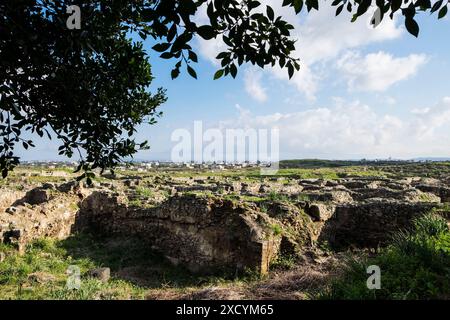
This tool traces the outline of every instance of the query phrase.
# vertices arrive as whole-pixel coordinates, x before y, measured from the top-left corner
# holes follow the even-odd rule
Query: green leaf
[[[179,75],[180,73],[179,68],[174,68],[171,72],[171,77],[172,79],[176,79]]]
[[[194,69],[188,65],[187,66],[187,70],[189,74],[192,77],[196,79],[197,79],[197,75]]]
[[[293,3],[296,14],[299,14],[297,13],[301,12],[302,8],[303,8],[304,2],[303,0],[294,0],[294,2]]]
[[[443,0],[438,0],[440,1],[435,2],[431,10],[431,13],[433,13],[440,9],[443,3]]]
[[[224,70],[223,69],[219,69],[214,75],[214,80],[216,80],[222,77],[224,73]]]
[[[357,11],[356,15],[359,17],[360,16],[366,13],[372,2],[372,0],[362,0],[359,5]]]
[[[391,11],[394,12],[398,11],[400,8],[402,4],[402,0],[392,0],[391,5]]]
[[[198,62],[198,58],[196,54],[196,53],[191,50],[188,51],[188,56],[190,60],[194,62]]]
[[[415,35],[413,36],[418,37],[419,33],[419,26],[416,21],[412,18],[406,18],[405,20],[405,24],[406,28],[410,34]]]
[[[248,4],[249,11],[250,10],[254,9],[258,7],[259,7],[261,3],[258,1],[250,1]]]
[[[213,27],[208,25],[204,25],[197,28],[197,34],[201,36],[203,39],[208,40],[209,40],[215,37],[216,35],[216,33]]]
[[[171,53],[169,52],[165,52],[161,54],[160,57],[164,59],[170,59],[174,57],[175,56]]]
[[[237,68],[235,64],[231,64],[230,67],[230,73],[233,78],[236,78],[237,72]]]
[[[268,18],[269,18],[269,20],[273,21],[274,19],[274,10],[269,6],[267,6],[266,10]]]
[[[159,43],[155,45],[151,48],[154,50],[158,52],[163,52],[167,50],[170,46],[172,44],[168,43]]]
[[[294,67],[290,62],[287,64],[289,79],[291,79],[293,77],[294,73]]]
[[[443,7],[442,7],[438,14],[438,19],[442,19],[443,18],[447,15],[448,9],[446,5]]]

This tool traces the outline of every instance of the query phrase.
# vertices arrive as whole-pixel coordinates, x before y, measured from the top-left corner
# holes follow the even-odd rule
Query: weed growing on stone
[[[147,198],[149,198],[153,197],[154,193],[153,192],[150,188],[142,187],[137,187],[135,191],[137,195]]]
[[[268,200],[273,201],[288,201],[290,200],[288,196],[284,194],[278,193],[274,191],[272,191],[268,194],[267,198]]]

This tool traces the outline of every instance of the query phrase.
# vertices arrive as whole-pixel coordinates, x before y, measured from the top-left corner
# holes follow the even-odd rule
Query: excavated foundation
[[[273,234],[271,227],[274,221],[267,215],[247,206],[237,205],[230,201],[190,196],[173,197],[164,202],[160,206],[148,208],[129,207],[119,195],[102,192],[94,192],[82,202],[78,216],[76,226],[78,230],[94,232],[99,235],[109,236],[118,235],[123,236],[132,235],[138,237],[151,248],[160,251],[173,263],[186,265],[193,272],[208,272],[219,269],[228,268],[251,268],[266,274],[270,263],[277,255],[281,237]]]
[[[109,186],[90,188],[83,188],[80,184],[72,182],[56,186],[49,184],[23,192],[0,189],[0,241],[16,245],[22,251],[25,244],[37,238],[48,237],[63,239],[76,232],[87,232],[104,237],[123,237],[136,238],[151,250],[158,250],[173,263],[185,266],[194,272],[207,273],[225,269],[237,270],[250,269],[266,274],[272,261],[280,254],[296,254],[315,245],[319,241],[326,241],[339,250],[350,247],[377,247],[388,242],[393,232],[410,226],[414,218],[429,212],[432,208],[441,207],[441,199],[447,201],[448,191],[447,186],[427,185],[421,181],[400,183],[389,180],[347,180],[341,182],[314,180],[301,180],[295,185],[277,184],[287,195],[285,200],[269,199],[266,194],[274,185],[246,183],[242,185],[207,182],[201,184],[202,190],[221,190],[222,194],[191,194],[177,190],[171,195],[161,196],[155,187],[149,203],[138,206],[131,203],[128,193],[135,190],[137,182],[125,181],[123,189]],[[225,197],[226,193],[235,193],[237,189],[247,200],[259,195],[263,201],[254,201]],[[197,188],[194,183],[180,185],[173,181],[166,181],[165,185],[172,189]]]

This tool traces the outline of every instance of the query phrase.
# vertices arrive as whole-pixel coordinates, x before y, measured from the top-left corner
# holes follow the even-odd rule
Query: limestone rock
[[[88,272],[88,276],[95,278],[101,281],[102,282],[108,282],[110,278],[110,268],[106,267],[102,267],[104,268],[98,268],[89,270]]]
[[[42,187],[38,187],[27,192],[25,196],[24,202],[26,202],[30,204],[35,205],[47,202],[51,199],[50,189],[49,189]]]
[[[11,215],[13,215],[17,212],[17,208],[13,206],[10,207],[5,210],[5,212]]]
[[[318,221],[325,221],[329,219],[334,213],[335,209],[335,206],[323,204],[324,203],[315,203],[307,206],[305,210],[307,214],[313,218],[313,220]]]
[[[28,280],[29,282],[33,282],[41,284],[45,284],[47,283],[56,281],[56,277],[51,274],[44,272],[35,272],[28,275]]]

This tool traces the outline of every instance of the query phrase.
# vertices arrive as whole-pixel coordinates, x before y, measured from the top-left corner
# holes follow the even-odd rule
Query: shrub
[[[353,260],[346,263],[346,267],[341,277],[331,283],[329,287],[318,296],[323,299],[438,299],[449,298],[450,286],[450,232],[444,219],[433,214],[429,214],[415,220],[413,230],[400,232],[395,236],[391,245],[383,250],[376,256],[363,258],[359,260]],[[371,290],[367,288],[366,283],[368,276],[365,269],[370,265],[378,265],[381,270],[381,289]]]
[[[275,192],[276,191],[272,191],[267,195],[268,200],[273,201],[289,201],[289,197],[287,195]]]

